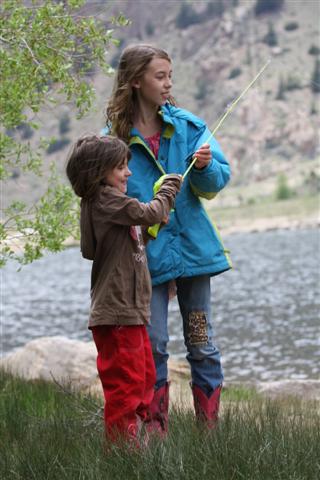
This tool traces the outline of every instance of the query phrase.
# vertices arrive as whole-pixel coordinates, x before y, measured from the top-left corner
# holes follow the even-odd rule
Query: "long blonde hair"
[[[134,80],[142,77],[146,71],[149,64],[153,58],[158,58],[165,59],[171,63],[171,60],[167,52],[159,48],[146,44],[135,44],[125,48],[120,58],[114,85],[112,95],[106,107],[106,118],[107,124],[112,134],[117,136],[128,143],[130,135],[130,131],[133,125],[133,119],[135,108],[137,108],[137,101],[135,91],[131,84]],[[174,99],[171,95],[168,99],[170,104],[174,105],[176,104]]]

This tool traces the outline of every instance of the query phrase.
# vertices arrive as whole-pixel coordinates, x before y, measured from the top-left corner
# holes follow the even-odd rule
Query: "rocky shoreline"
[[[234,225],[230,225],[225,227],[221,226],[220,229],[221,233],[225,236],[240,233],[247,233],[264,232],[272,230],[293,230],[313,228],[320,228],[320,212],[319,215],[312,216],[301,219],[294,219],[285,216],[281,217],[278,216],[273,218],[261,218],[250,221],[242,219],[239,219]]]
[[[96,395],[101,396],[102,391],[96,368],[96,349],[94,343],[71,339],[61,336],[43,337],[30,341],[24,346],[7,355],[0,359],[0,367],[13,374],[29,380],[43,379],[60,383],[70,383],[73,388]],[[225,389],[235,386],[253,388],[265,397],[274,398],[293,396],[306,400],[315,400],[320,401],[320,380],[285,380],[273,382],[260,382],[250,383],[225,382]],[[189,384],[189,368],[187,363],[169,360],[169,371],[171,386],[171,403],[179,408],[192,408],[191,390]]]

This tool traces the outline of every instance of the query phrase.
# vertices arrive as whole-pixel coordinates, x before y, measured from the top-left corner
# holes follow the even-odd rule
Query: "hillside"
[[[109,8],[107,2],[88,1],[85,11],[107,21],[113,12],[122,11],[132,22],[128,28],[116,30],[115,35],[122,40],[120,49],[113,47],[109,54],[111,64],[115,65],[121,49],[129,43],[142,42],[152,43],[167,49],[173,59],[174,73],[173,93],[179,105],[191,110],[214,127],[227,107],[247,85],[266,61],[271,58],[271,63],[260,79],[230,115],[216,136],[232,167],[233,177],[229,187],[216,198],[215,205],[220,208],[251,204],[274,194],[279,176],[283,174],[290,190],[300,196],[313,195],[319,191],[320,172],[319,157],[319,93],[313,92],[312,76],[320,53],[319,34],[319,5],[317,1],[285,0],[280,11],[255,15],[256,0],[225,0],[188,2],[189,9],[183,18],[184,2],[167,0],[161,1],[114,1]],[[63,172],[70,141],[86,131],[99,132],[104,123],[103,109],[112,87],[113,80],[96,71],[93,80],[97,94],[95,111],[82,120],[76,120],[75,112],[66,104],[54,109],[44,109],[39,116],[43,128],[31,138],[34,143],[41,136],[53,136],[65,140],[66,146],[47,156],[46,163],[54,161]],[[18,197],[32,202],[41,196],[43,182],[34,177],[25,177],[16,172],[5,191],[5,202]],[[64,134],[58,133],[64,120],[66,125]]]

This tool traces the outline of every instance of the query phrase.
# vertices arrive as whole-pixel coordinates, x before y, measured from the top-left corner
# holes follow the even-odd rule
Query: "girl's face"
[[[160,58],[153,58],[149,64],[146,71],[142,77],[134,81],[132,86],[137,89],[138,98],[145,103],[151,104],[153,106],[160,106],[165,104],[170,94],[172,86],[172,71],[171,64],[168,60]]]
[[[129,160],[125,159],[122,164],[121,164],[113,169],[112,171],[107,173],[105,179],[107,184],[117,189],[122,193],[126,193],[127,189],[127,182],[130,175],[131,177],[131,172],[128,167],[128,161]]]

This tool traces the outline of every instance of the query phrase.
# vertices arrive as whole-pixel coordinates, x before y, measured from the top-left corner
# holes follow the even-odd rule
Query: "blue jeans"
[[[219,351],[213,344],[213,330],[211,316],[210,291],[210,275],[176,279],[178,301],[183,322],[183,331],[185,343],[188,352],[186,357],[191,367],[192,384],[198,385],[208,395],[223,382],[223,375]],[[156,390],[167,382],[168,372],[167,363],[168,359],[167,344],[169,340],[168,331],[168,283],[153,287],[151,306],[151,320],[148,331],[150,337],[157,374]]]

